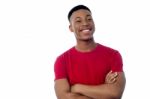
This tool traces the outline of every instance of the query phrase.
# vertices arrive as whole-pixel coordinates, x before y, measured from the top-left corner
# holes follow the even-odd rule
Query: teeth
[[[86,30],[82,30],[82,32],[89,32],[91,30],[87,29]]]

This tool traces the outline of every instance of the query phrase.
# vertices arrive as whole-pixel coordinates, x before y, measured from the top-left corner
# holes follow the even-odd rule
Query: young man
[[[78,5],[71,9],[68,15],[68,19],[70,23],[70,24],[69,28],[71,32],[73,32],[76,38],[77,44],[62,54],[57,58],[54,66],[55,76],[55,89],[56,95],[58,99],[121,99],[121,97],[123,93],[125,85],[125,78],[123,70],[123,66],[121,56],[118,51],[100,44],[95,42],[93,36],[95,29],[94,21],[93,21],[91,12],[89,8],[83,5]]]

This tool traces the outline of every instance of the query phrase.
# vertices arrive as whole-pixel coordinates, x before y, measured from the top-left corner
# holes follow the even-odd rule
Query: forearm
[[[116,90],[117,89],[114,89],[112,85],[108,84],[102,84],[104,85],[93,86],[83,85],[79,85],[80,88],[78,88],[77,92],[86,96],[96,99],[113,99],[117,98],[117,99],[121,97],[122,96],[119,96]]]
[[[88,97],[89,96],[84,96],[80,94],[68,92],[66,93],[62,94],[64,95],[58,96],[58,99],[93,99]]]
[[[67,79],[58,79],[60,80],[56,80],[55,83],[55,91],[57,98],[58,99],[92,99],[90,98],[87,96],[86,96],[76,93],[71,92],[71,90],[68,82]]]
[[[123,72],[119,72],[121,73],[118,73],[117,81],[116,82],[112,84],[108,84],[94,85],[89,85],[77,84],[71,87],[71,92],[79,93],[80,94],[96,99],[121,99],[121,97],[123,93],[125,86],[126,81],[125,76]]]

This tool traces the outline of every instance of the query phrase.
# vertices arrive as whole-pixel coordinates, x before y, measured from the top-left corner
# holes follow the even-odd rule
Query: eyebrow
[[[77,17],[74,19],[78,19],[79,18],[80,19],[82,17]]]
[[[90,16],[91,18],[91,15],[89,14],[85,17],[89,17]]]

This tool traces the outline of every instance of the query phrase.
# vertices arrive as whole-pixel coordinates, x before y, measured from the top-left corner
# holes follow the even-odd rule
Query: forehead
[[[81,10],[78,10],[72,13],[71,18],[72,19],[76,18],[77,17],[82,17],[91,16],[91,12],[87,10],[83,9],[79,9]]]

